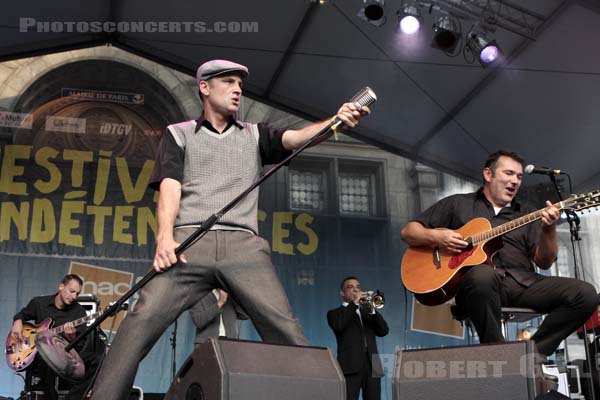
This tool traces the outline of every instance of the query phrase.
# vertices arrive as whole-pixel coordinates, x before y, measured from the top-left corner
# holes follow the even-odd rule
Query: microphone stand
[[[252,191],[308,147],[325,140],[337,131],[338,127],[343,123],[336,118],[331,124],[324,128],[281,162],[275,165],[234,199],[227,204],[220,210],[209,217],[187,238],[175,249],[176,257],[180,255],[187,249],[203,237],[209,231],[211,227],[217,223],[222,216],[233,208],[247,196]],[[81,333],[69,344],[65,346],[64,351],[68,352],[107,318],[115,313],[128,299],[145,285],[159,273],[152,269],[137,283],[133,286],[86,329]],[[360,105],[368,105],[369,103]]]
[[[576,213],[566,209],[565,212],[570,231],[570,238],[572,247],[574,267],[574,278],[582,281],[579,269],[580,267],[578,263],[575,243],[581,241],[579,234],[580,226],[580,220]],[[592,368],[591,356],[588,341],[588,334],[586,326],[584,322],[583,327],[584,347],[586,358],[586,362],[589,374],[589,384],[591,399],[596,400]],[[563,202],[561,191],[557,182],[555,174],[549,174],[551,180],[553,184],[560,201]],[[569,190],[572,194],[572,188],[570,175],[566,174],[568,178],[569,184]]]

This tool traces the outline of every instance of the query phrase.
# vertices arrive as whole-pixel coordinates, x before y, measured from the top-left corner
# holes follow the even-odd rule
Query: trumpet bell
[[[385,301],[383,294],[377,294],[373,296],[372,301],[373,305],[376,309],[380,309],[384,307]]]
[[[367,291],[367,296],[360,301],[360,304],[366,307],[374,314],[374,309],[382,309],[385,303],[385,298],[382,291],[376,290],[378,291]]]

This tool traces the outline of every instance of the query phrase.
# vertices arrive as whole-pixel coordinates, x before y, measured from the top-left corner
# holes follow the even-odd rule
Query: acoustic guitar
[[[451,253],[435,247],[423,246],[409,247],[403,257],[401,265],[402,281],[406,288],[413,293],[418,301],[425,305],[438,305],[446,302],[453,298],[456,294],[462,273],[469,267],[484,264],[494,267],[492,260],[493,255],[503,247],[501,235],[541,219],[544,208],[508,222],[493,228],[488,220],[484,218],[474,218],[457,230],[469,245],[460,253]],[[575,195],[553,205],[560,210],[579,211],[600,205],[600,189],[584,194]]]
[[[36,325],[28,322],[23,322],[23,341],[17,341],[10,332],[7,337],[5,350],[8,367],[17,372],[25,370],[33,361],[37,353],[35,342],[35,337],[38,332],[49,330],[54,334],[59,334],[63,332],[65,324],[61,325],[57,327],[51,328],[53,321],[50,317]],[[75,327],[93,320],[102,314],[104,310],[100,310],[95,313],[72,321]]]

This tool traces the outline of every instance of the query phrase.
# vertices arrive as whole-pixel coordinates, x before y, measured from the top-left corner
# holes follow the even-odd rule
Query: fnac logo
[[[78,275],[83,278],[84,283],[81,294],[84,295],[95,295],[100,301],[100,307],[105,308],[110,302],[115,301],[129,290],[132,284],[133,278],[133,273],[127,272],[75,262],[71,262],[70,266],[69,273]],[[120,311],[117,316],[113,326],[113,317],[109,317],[101,325],[102,330],[109,331],[111,328],[116,331],[125,315],[125,311]]]

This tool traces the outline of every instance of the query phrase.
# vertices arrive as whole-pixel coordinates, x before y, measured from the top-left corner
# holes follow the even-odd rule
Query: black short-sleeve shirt
[[[13,320],[21,319],[23,321],[32,321],[36,324],[40,323],[48,318],[52,318],[54,322],[52,326],[56,327],[86,316],[86,311],[79,303],[75,302],[60,309],[56,307],[54,300],[56,295],[50,295],[35,297],[22,309],[13,317]],[[76,328],[79,335],[85,329],[85,325],[80,325]],[[76,350],[80,350],[83,346],[85,342],[81,340],[76,347]]]
[[[481,217],[486,218],[495,227],[525,215],[532,211],[521,206],[521,204],[515,201],[508,207],[504,207],[496,216],[493,206],[487,199],[481,189],[473,193],[452,195],[439,201],[423,212],[414,220],[429,228],[445,228],[456,230],[474,218]],[[541,228],[540,221],[535,221],[507,233],[502,236],[503,247],[493,258],[495,265],[503,268],[516,278],[520,270],[524,269],[529,272],[534,272],[532,260],[535,254],[536,245],[539,238]]]

